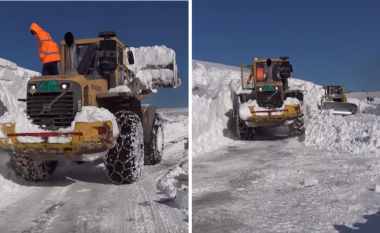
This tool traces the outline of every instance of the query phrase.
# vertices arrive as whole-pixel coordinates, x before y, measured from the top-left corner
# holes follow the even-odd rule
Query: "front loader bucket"
[[[324,102],[321,109],[324,110],[333,110],[333,114],[336,115],[351,115],[356,114],[357,110],[357,105],[352,103],[333,102]]]

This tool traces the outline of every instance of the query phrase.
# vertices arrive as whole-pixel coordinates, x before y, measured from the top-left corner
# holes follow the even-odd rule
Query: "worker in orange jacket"
[[[31,23],[33,24],[30,27],[31,32],[37,39],[38,44],[39,58],[40,60],[43,64],[42,74],[43,76],[48,75],[59,75],[58,66],[58,62],[60,62],[61,58],[59,53],[59,49],[58,45],[54,42],[49,33],[48,33],[41,28],[35,23]]]

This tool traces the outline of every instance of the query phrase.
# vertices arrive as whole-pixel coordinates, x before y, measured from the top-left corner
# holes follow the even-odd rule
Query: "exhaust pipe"
[[[66,44],[66,58],[65,62],[66,66],[66,74],[71,75],[76,75],[78,74],[77,70],[76,57],[77,57],[76,50],[76,46],[73,34],[71,32],[67,32],[64,36],[64,40]]]

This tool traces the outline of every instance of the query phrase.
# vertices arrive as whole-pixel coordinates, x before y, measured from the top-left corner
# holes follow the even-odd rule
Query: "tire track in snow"
[[[367,157],[363,158],[360,154],[352,155],[324,151],[304,146],[294,141],[286,141],[250,143],[234,148],[226,147],[193,160],[193,175],[194,183],[193,202],[193,226],[194,232],[258,232],[262,233],[289,232],[335,232],[334,225],[339,224],[350,225],[356,222],[362,222],[364,214],[376,213],[380,204],[377,194],[369,189],[377,183],[380,166],[377,155],[373,154],[371,158]],[[305,187],[300,184],[306,177],[313,177],[319,179],[319,183],[310,187]]]
[[[39,229],[44,228],[52,216],[48,216],[47,210],[59,202],[59,199],[63,194],[66,191],[67,187],[60,187],[53,189],[47,187],[33,188],[34,190],[30,192],[25,196],[21,199],[16,206],[13,206],[12,211],[4,211],[7,213],[3,213],[4,209],[2,209],[3,214],[0,220],[0,224],[3,232],[17,232],[28,231],[32,232]]]

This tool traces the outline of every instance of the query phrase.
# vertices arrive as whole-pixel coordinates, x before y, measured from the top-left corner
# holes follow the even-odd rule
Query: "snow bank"
[[[192,84],[192,98],[193,102],[192,107],[192,156],[193,156],[214,150],[232,141],[231,137],[232,133],[227,127],[228,123],[231,118],[231,110],[233,106],[233,92],[237,91],[239,87],[240,77],[240,73],[237,71],[231,70],[227,68],[221,68],[211,67],[207,69],[201,62],[195,61],[193,63],[192,76],[193,83]]]
[[[134,55],[134,65],[127,65],[128,68],[134,72],[137,78],[139,78],[142,83],[151,86],[152,89],[154,89],[169,85],[173,86],[175,88],[182,84],[179,76],[176,61],[176,55],[174,50],[170,49],[165,46],[154,46],[152,47],[148,47],[130,48]]]
[[[107,109],[89,106],[83,106],[81,112],[78,112],[74,120],[71,125],[71,127],[58,129],[58,130],[54,132],[73,132],[75,128],[76,122],[85,122],[108,121],[112,121],[113,127],[113,136],[116,137],[118,136],[119,132],[118,126],[115,118],[113,114],[107,110]],[[32,120],[29,120],[26,115],[23,111],[19,111],[12,113],[6,112],[0,119],[0,123],[17,123],[15,129],[16,133],[46,132],[52,132],[52,131],[40,129],[36,124],[32,124]],[[28,137],[16,137],[20,142],[27,143],[36,143],[43,142],[43,139],[40,137]],[[72,138],[70,137],[49,137],[47,142],[54,143],[66,143],[71,142]],[[6,134],[5,134],[0,127],[0,138],[6,138]]]
[[[7,110],[11,112],[17,111],[21,108],[25,108],[25,103],[17,101],[17,98],[26,98],[26,84],[29,79],[35,76],[39,76],[40,73],[22,68],[19,67],[14,63],[4,59],[0,58],[0,116],[4,114]]]

